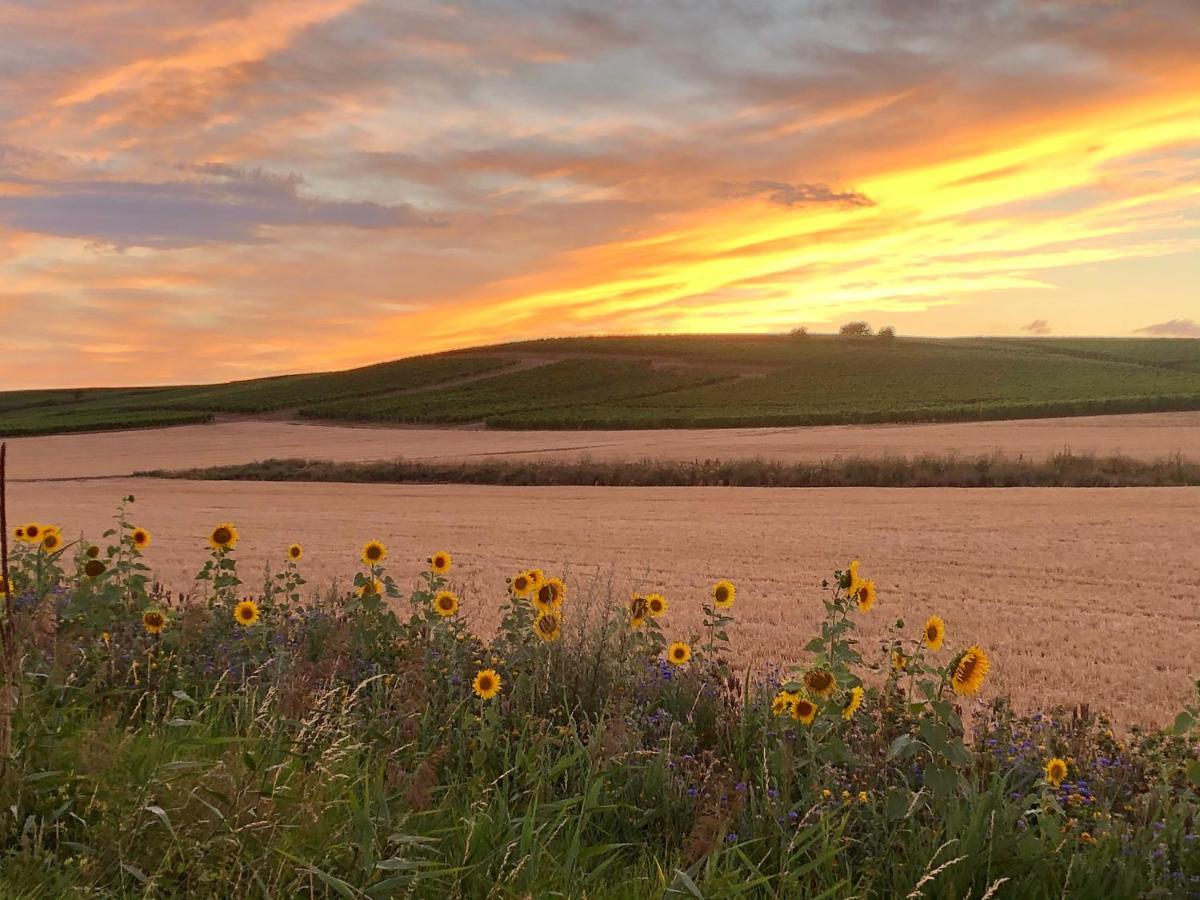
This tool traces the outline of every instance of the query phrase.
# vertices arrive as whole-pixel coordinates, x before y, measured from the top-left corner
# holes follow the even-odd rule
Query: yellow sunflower
[[[657,618],[665,613],[669,606],[668,602],[664,596],[658,593],[654,593],[649,595],[645,598],[647,610],[649,614],[652,618]]]
[[[832,672],[822,669],[815,669],[806,673],[803,680],[806,688],[810,693],[823,698],[829,698],[837,687],[836,679]]]
[[[41,539],[41,549],[47,553],[53,553],[62,547],[62,539],[59,533],[55,531],[45,531]]]
[[[453,616],[457,611],[459,607],[459,599],[455,594],[447,590],[443,590],[436,595],[433,601],[433,607],[436,613],[443,618]]]
[[[557,640],[561,635],[561,621],[559,617],[553,613],[546,613],[538,616],[533,625],[533,629],[539,638],[543,641],[549,643]]]
[[[15,539],[24,543],[26,535],[26,526],[17,526],[14,530],[13,534]]]
[[[152,541],[152,536],[148,530],[141,528],[135,528],[131,533],[131,539],[135,547],[142,549],[148,548]]]
[[[438,574],[443,574],[449,571],[452,566],[452,558],[450,553],[445,551],[437,551],[427,559],[433,573]]]
[[[61,536],[61,528],[57,525],[51,524],[41,525],[43,536],[48,533],[55,533]]]
[[[384,589],[383,583],[377,579],[372,579],[360,586],[357,590],[357,595],[361,598],[371,594],[377,596],[382,596]]]
[[[147,633],[156,635],[161,633],[166,628],[166,616],[160,611],[155,609],[151,609],[144,612],[142,618],[143,627]]]
[[[103,575],[106,570],[106,566],[104,562],[98,559],[89,559],[84,566],[84,574],[88,577],[93,579]]]
[[[545,573],[540,569],[535,568],[528,570],[528,574],[531,580],[531,587],[535,590],[543,584],[545,580]]]
[[[936,651],[941,650],[945,635],[945,625],[943,620],[939,617],[935,615],[928,618],[924,624],[923,629],[923,641],[926,647],[931,650]]]
[[[865,613],[870,611],[876,601],[877,594],[877,590],[875,582],[869,579],[859,580],[857,589],[852,596],[854,597],[859,612]]]
[[[208,541],[210,547],[216,552],[230,551],[236,548],[238,540],[238,533],[236,527],[230,523],[221,523],[214,528],[210,534]]]
[[[672,665],[681,666],[685,664],[690,660],[692,651],[689,645],[684,642],[674,642],[669,647],[667,651],[667,659]]]
[[[630,618],[630,624],[632,628],[639,629],[644,625],[648,612],[648,605],[646,596],[635,594],[631,597],[629,604]]]
[[[532,592],[532,602],[538,614],[549,614],[561,609],[565,595],[565,584],[561,579],[551,578],[545,580],[537,589]]]
[[[473,691],[480,699],[489,700],[498,695],[502,687],[502,677],[494,670],[489,668],[479,671],[473,680],[472,687]]]
[[[1045,776],[1045,780],[1052,786],[1056,788],[1061,784],[1068,774],[1068,765],[1066,761],[1055,756],[1047,761],[1044,768]]]
[[[364,565],[370,567],[374,567],[382,563],[387,557],[388,552],[386,547],[380,540],[371,540],[364,544],[361,553],[361,559]]]
[[[843,574],[841,581],[841,586],[846,589],[849,596],[853,597],[857,592],[860,582],[859,569],[860,565],[858,560],[852,560],[847,569]]]
[[[771,709],[773,715],[777,717],[789,716],[793,715],[794,706],[799,697],[798,693],[781,690],[773,697]]]
[[[975,694],[979,690],[990,667],[990,661],[984,650],[976,645],[971,647],[962,654],[954,665],[951,680],[952,688],[956,694],[967,696]]]
[[[891,667],[894,672],[905,672],[910,658],[900,650],[897,649],[892,651],[891,660]]]
[[[43,532],[42,526],[36,523],[27,523],[24,527],[24,534],[23,539],[29,543],[35,543],[39,542],[42,536]]]
[[[288,559],[294,561],[298,561],[302,559],[304,550],[301,545],[296,542],[288,547],[287,554]]]
[[[247,628],[257,623],[260,618],[260,611],[258,605],[254,600],[247,598],[238,603],[235,607],[233,613],[234,620],[240,625]]]
[[[712,590],[712,596],[714,604],[717,608],[728,608],[732,606],[735,600],[736,594],[736,587],[731,581],[723,579],[714,584]]]
[[[798,697],[793,707],[792,712],[794,718],[805,725],[811,725],[815,719],[818,709],[815,703],[807,697]]]
[[[860,686],[855,686],[850,690],[849,695],[842,709],[842,719],[848,720],[852,718],[862,704],[864,695],[864,689]]]
[[[516,596],[523,597],[529,596],[533,589],[533,580],[529,572],[523,572],[518,574],[510,579],[510,588]]]

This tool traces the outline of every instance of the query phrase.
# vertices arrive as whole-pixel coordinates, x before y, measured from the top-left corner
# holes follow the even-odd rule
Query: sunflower
[[[815,703],[807,697],[798,697],[792,709],[793,717],[804,725],[811,725],[815,719],[818,709]]]
[[[447,590],[442,590],[434,597],[433,604],[434,611],[443,618],[452,616],[456,613],[459,607],[459,599],[455,594]]]
[[[238,603],[235,607],[233,613],[234,620],[240,625],[247,628],[257,623],[260,617],[260,611],[256,602],[251,599],[247,598]]]
[[[533,580],[529,572],[523,572],[518,574],[510,579],[510,588],[516,596],[525,597],[529,595],[533,589]]]
[[[774,697],[772,701],[771,711],[774,716],[779,717],[786,715],[791,716],[793,713],[795,704],[800,697],[797,693],[784,690],[780,690]]]
[[[668,602],[664,596],[657,593],[649,594],[645,599],[648,613],[653,618],[657,618],[666,612],[669,606]]]
[[[629,604],[630,618],[630,624],[632,628],[639,629],[644,625],[648,612],[648,605],[646,596],[635,594],[631,597]]]
[[[502,687],[502,677],[494,670],[489,668],[479,671],[473,680],[472,687],[473,691],[480,699],[489,700],[498,695]]]
[[[864,689],[860,686],[855,686],[850,690],[849,695],[842,708],[842,719],[847,720],[852,718],[862,704],[864,695]]]
[[[714,584],[712,590],[712,597],[715,606],[719,608],[728,608],[732,606],[735,600],[736,594],[736,587],[731,581],[723,579]]]
[[[1068,765],[1066,761],[1055,756],[1047,761],[1044,768],[1045,776],[1045,780],[1052,786],[1057,788],[1067,776],[1068,770]]]
[[[528,570],[528,574],[531,580],[531,586],[535,590],[543,584],[545,580],[545,573],[540,569],[535,568]]]
[[[303,556],[303,549],[301,545],[296,542],[288,547],[287,554],[288,559],[294,561],[299,561]]]
[[[26,526],[17,526],[14,530],[14,537],[16,540],[24,542],[26,534]]]
[[[98,559],[89,559],[84,568],[84,573],[87,577],[95,579],[106,572],[106,567],[104,563]]]
[[[371,540],[364,544],[361,553],[361,559],[364,565],[370,567],[374,567],[380,564],[386,559],[388,551],[385,545],[381,541],[377,540]]]
[[[443,574],[449,571],[452,566],[452,559],[451,554],[445,551],[438,551],[428,558],[429,564],[433,573],[438,574]]]
[[[151,609],[144,612],[142,618],[142,623],[144,628],[147,633],[156,635],[161,633],[166,628],[166,616],[160,611],[155,609]]]
[[[856,593],[860,583],[859,568],[859,560],[852,560],[840,580],[840,585],[847,591],[848,595],[852,596]]]
[[[98,558],[102,549],[97,545],[91,545],[86,548],[85,554],[88,558],[94,560]]]
[[[209,547],[218,552],[235,550],[238,540],[238,533],[236,527],[230,523],[221,523],[212,530],[208,539]]]
[[[36,543],[40,541],[43,531],[42,526],[36,523],[29,523],[24,526],[24,540],[29,543]]]
[[[53,553],[61,547],[62,543],[62,539],[58,532],[54,531],[46,531],[41,538],[41,548],[47,553]]]
[[[894,672],[902,672],[906,671],[909,660],[908,656],[898,649],[892,651],[891,660],[891,667]]]
[[[677,666],[681,666],[685,664],[690,660],[692,651],[689,645],[683,642],[674,642],[669,647],[667,651],[667,658],[670,663]]]
[[[830,670],[814,669],[804,675],[804,683],[809,692],[823,698],[828,698],[833,693],[837,686],[836,678]]]
[[[151,534],[145,529],[141,528],[135,528],[130,535],[134,546],[140,549],[145,549],[151,544],[152,538]]]
[[[384,589],[384,584],[377,579],[371,579],[360,586],[357,590],[357,594],[360,598],[372,594],[376,596],[382,596]]]
[[[978,691],[990,667],[990,662],[986,653],[981,647],[975,645],[966,650],[958,659],[953,667],[951,681],[954,692],[960,695],[973,695]]]
[[[531,598],[534,606],[539,614],[546,614],[555,612],[561,608],[565,595],[565,584],[561,579],[551,578],[544,581],[532,594]]]
[[[551,613],[547,613],[537,616],[532,629],[542,641],[549,643],[558,639],[561,635],[561,621],[558,615]]]
[[[939,617],[935,615],[928,618],[924,624],[923,629],[923,641],[926,647],[931,650],[936,651],[941,650],[945,634],[945,625],[943,620]]]
[[[875,603],[877,595],[877,590],[875,582],[869,579],[859,581],[856,591],[852,594],[857,604],[857,608],[859,612],[866,613],[872,608]]]

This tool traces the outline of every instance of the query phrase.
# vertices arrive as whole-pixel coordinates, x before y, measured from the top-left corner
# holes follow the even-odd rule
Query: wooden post
[[[5,769],[11,756],[12,744],[12,719],[14,711],[16,684],[15,620],[9,568],[8,542],[9,534],[6,497],[6,443],[0,443],[0,587],[4,595],[4,611],[3,620],[0,624],[0,664],[3,670],[0,674],[0,773]]]

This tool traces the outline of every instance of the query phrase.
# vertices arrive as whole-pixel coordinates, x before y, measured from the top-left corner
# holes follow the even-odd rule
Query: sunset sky
[[[0,0],[0,388],[198,382],[356,365],[424,352],[520,338],[596,333],[827,330],[852,317],[895,326],[901,334],[1200,335],[1200,4],[1194,0],[892,0],[560,2],[545,0],[439,3],[400,0]]]

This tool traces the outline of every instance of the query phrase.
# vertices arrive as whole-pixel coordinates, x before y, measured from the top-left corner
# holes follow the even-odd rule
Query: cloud
[[[1051,333],[1051,329],[1047,320],[1043,319],[1037,319],[1021,327],[1021,330],[1036,335],[1046,335]]]
[[[1200,324],[1192,319],[1181,319],[1177,318],[1137,329],[1135,333],[1157,336],[1164,336],[1194,338],[1200,338]]]
[[[789,183],[765,180],[752,180],[741,182],[719,182],[714,189],[714,196],[724,198],[745,198],[765,195],[768,202],[778,206],[791,207],[812,204],[829,203],[848,206],[874,206],[873,201],[863,194],[853,191],[835,191],[825,184],[815,183]]]

